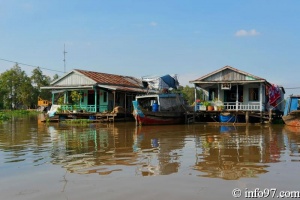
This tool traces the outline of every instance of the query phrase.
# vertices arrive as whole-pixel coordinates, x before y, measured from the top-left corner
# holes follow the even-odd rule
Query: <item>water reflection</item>
[[[1,168],[5,170],[11,166],[37,166],[49,163],[61,166],[69,172],[79,174],[91,174],[127,176],[145,176],[168,175],[177,173],[205,177],[217,178],[232,180],[247,177],[257,177],[261,174],[268,173],[270,165],[280,162],[300,162],[300,153],[299,149],[300,137],[300,130],[282,126],[210,126],[200,125],[154,126],[136,127],[134,123],[96,124],[90,124],[84,127],[59,124],[40,124],[36,119],[14,119],[10,122],[0,124],[0,161],[4,164]]]
[[[267,172],[266,168],[269,166],[264,163],[277,162],[280,154],[281,145],[277,143],[276,135],[274,135],[268,130],[270,134],[263,134],[266,130],[261,127],[251,127],[251,132],[248,127],[224,127],[224,126],[220,128],[220,134],[215,134],[199,136],[197,139],[197,149],[199,152],[197,155],[197,161],[194,169],[204,172],[206,172],[200,176],[211,177],[215,177],[232,180],[241,178],[242,177],[255,177],[259,174],[265,173]]]

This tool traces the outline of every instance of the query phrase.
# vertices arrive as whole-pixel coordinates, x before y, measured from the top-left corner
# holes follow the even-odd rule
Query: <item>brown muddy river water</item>
[[[1,199],[62,200],[84,199],[123,200],[152,200],[161,199],[184,200],[209,199],[238,199],[260,198],[267,199],[295,197],[300,193],[300,155],[299,151],[300,137],[300,129],[295,129],[281,125],[241,126],[218,126],[194,124],[190,125],[158,126],[152,126],[136,127],[134,122],[119,122],[112,124],[89,124],[85,126],[76,126],[54,123],[46,124],[40,123],[37,116],[27,116],[25,117],[16,117],[7,122],[0,123],[0,193]]]

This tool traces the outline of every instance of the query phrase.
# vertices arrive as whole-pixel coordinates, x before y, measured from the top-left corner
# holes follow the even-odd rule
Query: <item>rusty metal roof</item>
[[[98,84],[110,85],[114,85],[132,87],[142,87],[141,82],[136,78],[128,76],[117,75],[104,73],[89,71],[77,69],[73,70],[76,71],[93,80]]]

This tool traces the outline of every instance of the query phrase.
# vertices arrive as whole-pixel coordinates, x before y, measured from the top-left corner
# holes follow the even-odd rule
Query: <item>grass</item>
[[[86,125],[90,123],[93,123],[93,120],[85,119],[73,119],[69,120],[61,121],[61,123],[70,124],[75,125],[73,124],[78,125]]]
[[[6,113],[1,111],[0,114],[0,121],[6,121],[10,119],[10,118]]]
[[[38,111],[22,110],[4,110],[0,111],[0,121],[5,121],[9,120],[12,116],[19,116],[30,115],[34,115],[39,113]]]

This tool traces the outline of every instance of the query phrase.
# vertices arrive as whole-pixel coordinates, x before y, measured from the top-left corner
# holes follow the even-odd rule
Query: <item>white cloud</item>
[[[152,22],[151,21],[150,26],[156,26],[159,25],[155,22]]]
[[[247,31],[248,30],[240,29],[242,30],[238,30],[235,34],[235,36],[239,37],[252,36],[256,36],[261,34],[254,29]]]

